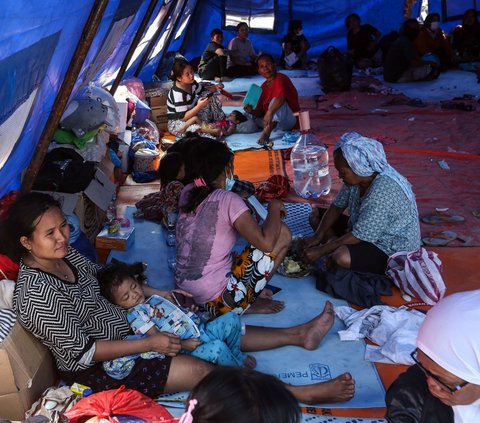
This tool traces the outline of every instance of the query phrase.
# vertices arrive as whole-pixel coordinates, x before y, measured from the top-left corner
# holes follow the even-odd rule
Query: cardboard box
[[[24,420],[26,410],[40,397],[44,390],[55,383],[56,373],[53,358],[49,350],[29,333],[17,322],[8,336],[0,345],[0,397],[0,418],[15,420]]]
[[[47,192],[60,202],[62,210],[65,214],[76,214],[80,221],[82,230],[92,243],[95,241],[95,237],[103,226],[105,221],[105,212],[111,200],[116,188],[115,184],[111,181],[103,171],[99,168],[91,182],[83,192],[77,193]]]
[[[60,202],[62,207],[62,211],[66,214],[72,214],[76,210],[79,199],[83,193],[102,211],[106,211],[115,192],[116,186],[101,169],[97,169],[94,178],[83,192],[75,193],[67,193],[52,191],[47,192]]]
[[[97,249],[107,249],[123,251],[127,251],[130,246],[134,243],[135,233],[135,227],[124,228],[120,228],[119,232],[112,234],[108,234],[108,229],[106,226],[96,237],[95,245]]]
[[[152,97],[150,97],[150,107],[153,108],[162,106],[166,106],[167,100],[167,96],[163,94],[158,96]]]
[[[154,82],[156,81],[148,82],[146,81],[143,83],[145,92],[145,96],[149,101],[153,98],[162,97],[166,98],[170,89],[172,88],[173,84],[171,81],[167,82]],[[155,107],[151,102],[150,104],[151,107]],[[157,101],[163,101],[162,99]],[[161,103],[157,105],[162,105]]]
[[[168,119],[167,114],[167,107],[165,106],[161,106],[157,107],[152,107],[151,112],[151,117],[152,121],[156,124],[158,129],[163,131],[167,130],[167,123]]]
[[[128,103],[126,99],[118,95],[114,97],[118,107],[119,117],[119,126],[117,136],[120,140],[124,140],[125,136],[127,123],[128,107]]]

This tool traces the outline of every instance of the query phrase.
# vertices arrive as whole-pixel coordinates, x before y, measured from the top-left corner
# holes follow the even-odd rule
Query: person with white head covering
[[[394,423],[450,422],[459,423],[480,423],[480,332],[477,327],[480,320],[480,289],[446,296],[430,310],[420,328],[417,340],[417,349],[411,354],[417,364],[400,376],[387,393],[387,421]]]
[[[388,164],[382,144],[376,140],[365,137],[355,132],[343,134],[334,149],[334,164],[344,184],[333,203],[323,215],[314,235],[307,241],[304,255],[307,260],[312,261],[324,256],[330,256],[332,261],[338,266],[356,271],[380,274],[385,273],[388,257],[400,251],[416,251],[420,246],[420,232],[418,214],[415,198],[410,183],[392,167]],[[347,208],[349,213],[348,222],[343,222],[344,218],[343,213]]]

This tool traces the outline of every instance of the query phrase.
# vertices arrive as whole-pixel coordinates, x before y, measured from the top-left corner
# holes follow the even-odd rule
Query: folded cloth
[[[317,289],[325,292],[337,298],[341,298],[365,308],[371,307],[375,305],[383,304],[380,298],[381,295],[392,295],[391,282],[387,277],[372,273],[356,272],[340,267],[335,267],[317,275]]]
[[[425,317],[422,312],[404,307],[399,308],[379,305],[359,311],[347,306],[335,307],[335,313],[346,325],[347,329],[338,332],[341,340],[346,341],[357,340],[366,337],[376,343],[378,347],[368,348],[365,354],[365,360],[404,364],[414,364],[410,354],[416,347],[416,340],[419,328]]]
[[[285,197],[290,191],[290,186],[288,178],[282,175],[272,175],[267,181],[260,184],[255,193],[256,197],[262,202],[267,202],[273,199],[277,199]]]
[[[301,133],[296,131],[292,131],[290,132],[285,132],[285,133],[282,138],[282,141],[286,143],[294,144],[299,138],[300,134]]]

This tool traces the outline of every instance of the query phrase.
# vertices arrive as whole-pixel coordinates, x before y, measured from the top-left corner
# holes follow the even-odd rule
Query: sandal
[[[464,222],[465,220],[464,216],[456,215],[452,216],[439,214],[440,215],[434,215],[428,216],[421,218],[422,222],[429,224],[438,225],[446,223],[457,223]]]
[[[458,234],[457,239],[461,241],[465,244],[469,244],[473,241],[473,237],[471,236],[463,235],[459,235]]]
[[[436,247],[439,246],[446,246],[450,242],[457,238],[457,233],[452,231],[445,231],[437,233],[432,233],[429,237],[421,238],[424,245]]]

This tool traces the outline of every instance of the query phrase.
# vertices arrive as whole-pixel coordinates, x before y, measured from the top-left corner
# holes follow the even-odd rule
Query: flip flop
[[[437,247],[438,246],[445,246],[450,242],[456,239],[457,237],[457,233],[452,231],[442,231],[444,232],[436,233],[432,233],[430,237],[428,237],[422,238],[422,241],[425,245]]]
[[[451,215],[444,215],[438,214],[440,215],[433,215],[424,217],[421,219],[424,223],[436,225],[447,223],[458,223],[466,221],[464,220],[466,219],[462,216],[458,215],[449,216]]]
[[[474,240],[472,236],[462,235],[458,235],[457,238],[465,244],[467,244]]]

